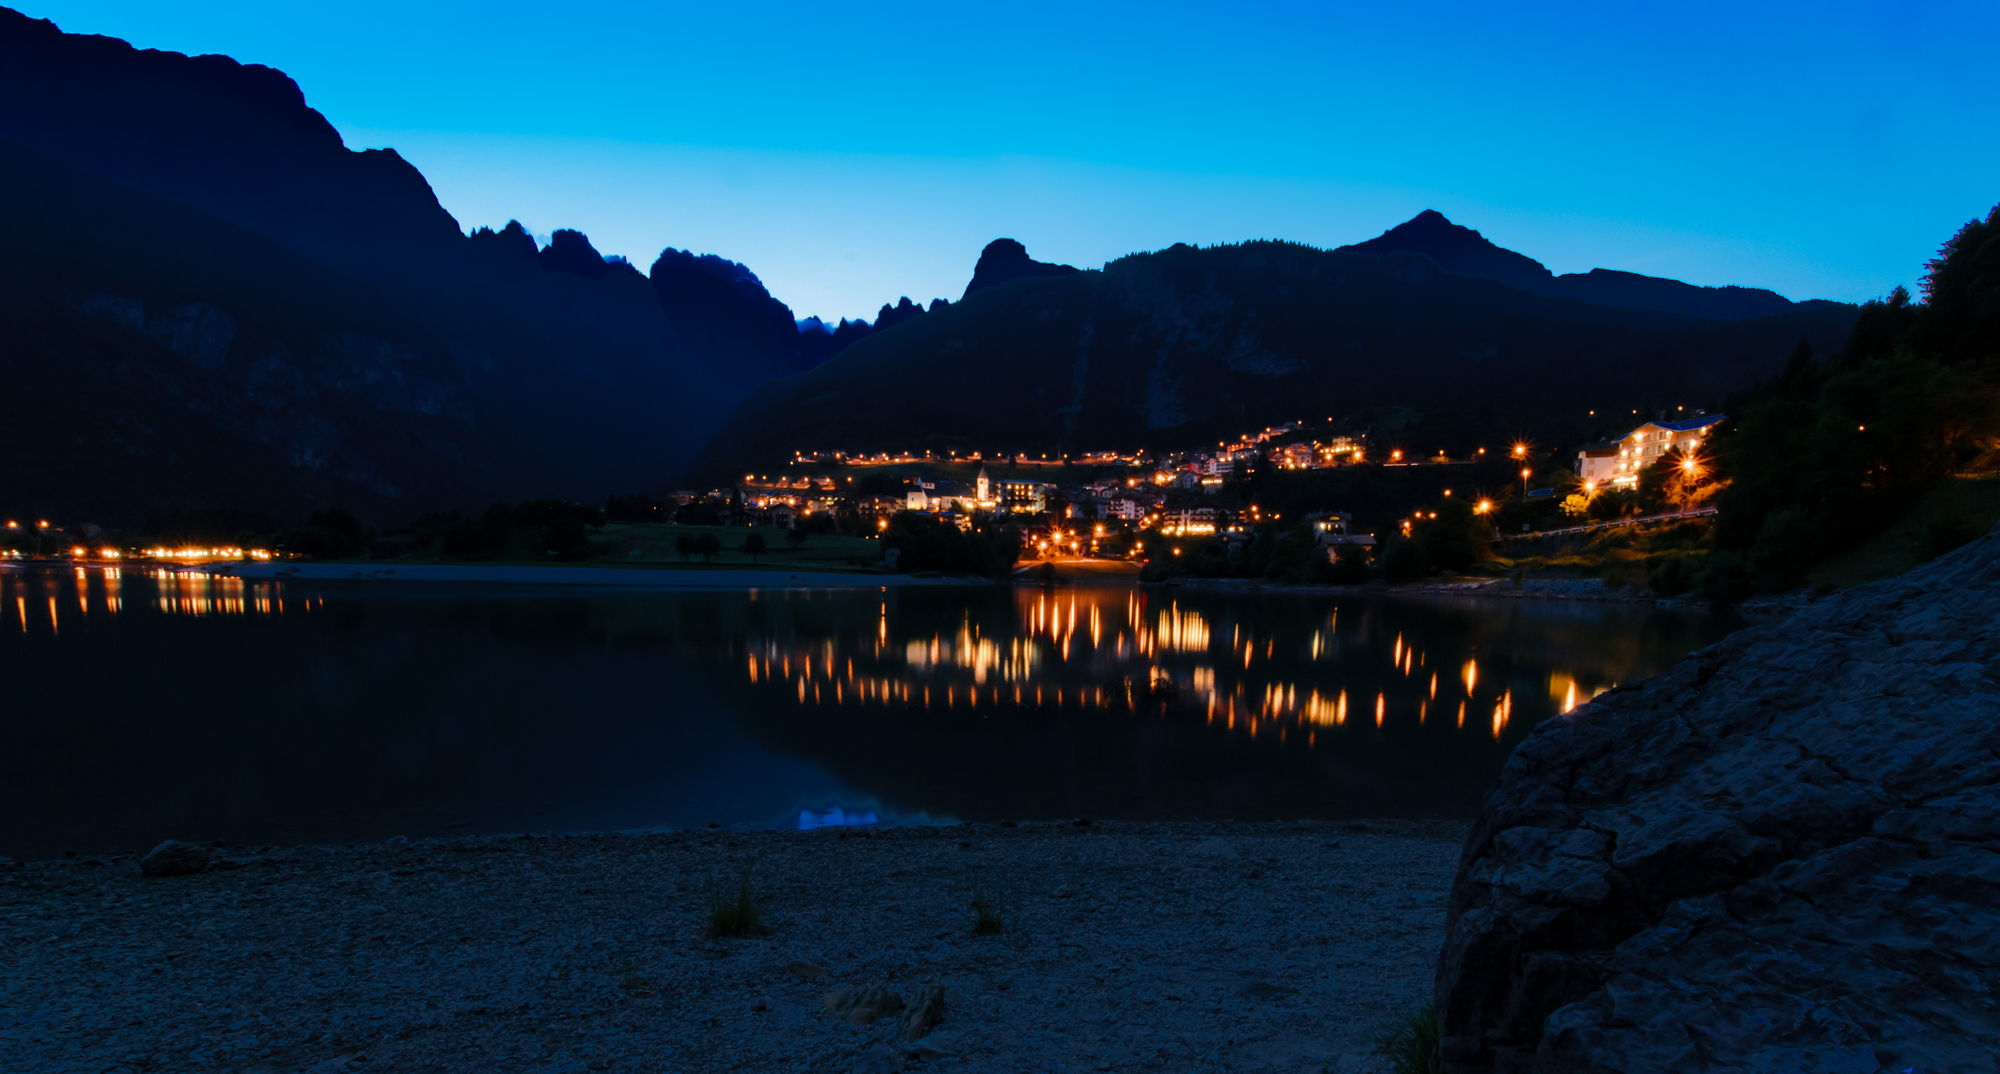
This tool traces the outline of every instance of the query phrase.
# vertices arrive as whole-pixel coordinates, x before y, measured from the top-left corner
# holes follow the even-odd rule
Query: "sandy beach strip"
[[[0,1050],[10,1071],[678,1071],[1384,1070],[1372,1042],[1387,1022],[1427,998],[1465,824],[1439,821],[1094,823],[474,838],[334,847],[222,849],[236,867],[171,878],[144,878],[132,858],[61,860],[0,869]],[[826,1012],[823,997],[841,986],[880,987],[914,1001],[927,983],[943,987],[944,1020],[914,1042],[890,1019],[859,1025]],[[710,877],[731,882],[748,867],[772,932],[756,939],[704,939]],[[972,935],[974,887],[998,900],[1006,928],[997,936]]]

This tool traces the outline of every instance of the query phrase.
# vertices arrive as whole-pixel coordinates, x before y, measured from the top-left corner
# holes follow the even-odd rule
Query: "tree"
[[[1333,562],[1330,577],[1331,584],[1354,585],[1365,583],[1369,576],[1368,554],[1366,548],[1359,545],[1347,544],[1338,546],[1338,558]]]
[[[760,555],[768,552],[768,545],[763,535],[753,531],[744,537],[741,544],[741,551],[750,556],[755,564]]]
[[[809,535],[803,527],[795,527],[786,531],[785,540],[796,550],[807,542]]]
[[[675,552],[680,555],[685,563],[694,555],[700,552],[698,536],[691,533],[682,533],[677,536],[674,543]]]
[[[881,541],[884,551],[896,550],[896,568],[907,571],[951,571],[975,573],[991,577],[1005,577],[1019,557],[1021,546],[1019,531],[1012,527],[991,522],[975,523],[970,532],[962,531],[954,524],[925,513],[904,511],[893,515]]]
[[[713,533],[702,533],[694,539],[694,551],[703,557],[705,563],[712,563],[713,557],[722,550],[722,544],[719,538]]]
[[[1462,571],[1486,556],[1488,547],[1485,537],[1486,525],[1482,517],[1475,514],[1471,504],[1462,500],[1451,500],[1443,503],[1433,515],[1418,522],[1413,535],[1415,542],[1422,551],[1426,569],[1435,568]]]
[[[572,514],[564,514],[553,519],[544,527],[541,538],[542,547],[548,553],[562,559],[571,560],[583,558],[588,549],[589,542],[584,522]]]
[[[1779,592],[1795,588],[1805,582],[1808,569],[1823,540],[1823,533],[1802,507],[1790,506],[1770,513],[1746,555],[1746,565],[1756,586],[1769,592]]]
[[[453,558],[466,559],[478,557],[486,552],[486,530],[481,524],[468,519],[453,519],[445,530],[442,540],[442,550],[445,555]]]
[[[604,510],[605,517],[612,521],[639,523],[663,521],[667,517],[672,504],[642,495],[621,496],[612,495],[607,500]]]
[[[1416,540],[1398,537],[1391,537],[1382,557],[1382,564],[1387,581],[1398,583],[1420,580],[1429,572],[1430,565],[1423,548]]]
[[[484,548],[496,551],[502,551],[507,547],[513,526],[513,513],[512,505],[502,500],[489,505],[482,518],[484,533]]]

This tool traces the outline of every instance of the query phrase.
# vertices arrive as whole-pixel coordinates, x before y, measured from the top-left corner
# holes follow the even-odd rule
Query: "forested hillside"
[[[1718,589],[1733,579],[1777,590],[1803,580],[1814,561],[1850,549],[1896,522],[1954,473],[1992,477],[2000,468],[2000,211],[1999,206],[1982,220],[1972,221],[1946,242],[1926,270],[1920,301],[1903,289],[1863,306],[1849,336],[1841,347],[1796,351],[1786,366],[1746,400],[1734,429],[1718,441],[1720,475],[1731,483],[1717,497],[1722,512],[1716,534]],[[1915,537],[1919,557],[1938,555],[1976,536],[1995,521],[1988,511],[1969,507],[1927,517]]]

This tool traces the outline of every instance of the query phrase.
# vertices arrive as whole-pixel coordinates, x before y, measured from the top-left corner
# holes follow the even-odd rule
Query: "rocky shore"
[[[1382,1071],[1373,1041],[1390,1021],[1426,1002],[1465,824],[1375,820],[1367,823],[1096,823],[480,838],[338,847],[230,848],[178,858],[183,875],[145,876],[134,859],[72,859],[0,868],[0,1065],[11,1071],[530,1071],[1245,1070]],[[747,868],[771,932],[750,939],[705,938],[710,882],[730,891]],[[999,934],[973,935],[975,890],[999,907]],[[900,1005],[905,1016],[868,1020],[865,1010]]]
[[[2000,1041],[2000,667],[2000,530],[1920,569],[1832,597],[1782,620],[1740,631],[1654,679],[1626,684],[1538,727],[1510,758],[1467,843],[1436,983],[1447,1070],[1547,1074],[1722,1070],[1841,1074],[1882,1070],[1921,1074],[1995,1069]]]

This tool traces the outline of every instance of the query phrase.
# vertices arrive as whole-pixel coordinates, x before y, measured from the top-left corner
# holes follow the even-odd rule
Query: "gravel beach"
[[[0,1068],[27,1071],[762,1071],[1386,1070],[1372,1042],[1389,1021],[1428,999],[1464,823],[1373,820],[1365,823],[1095,823],[475,838],[338,847],[221,848],[218,866],[191,876],[143,877],[136,860],[79,858],[0,868]],[[942,1020],[916,1040],[894,1015],[864,1025],[827,1011],[826,996],[844,987],[881,988],[914,1005],[930,985],[942,987]],[[703,938],[711,876],[729,888],[747,866],[771,931],[754,939]],[[1000,935],[972,935],[974,887],[997,900],[1005,926]]]

